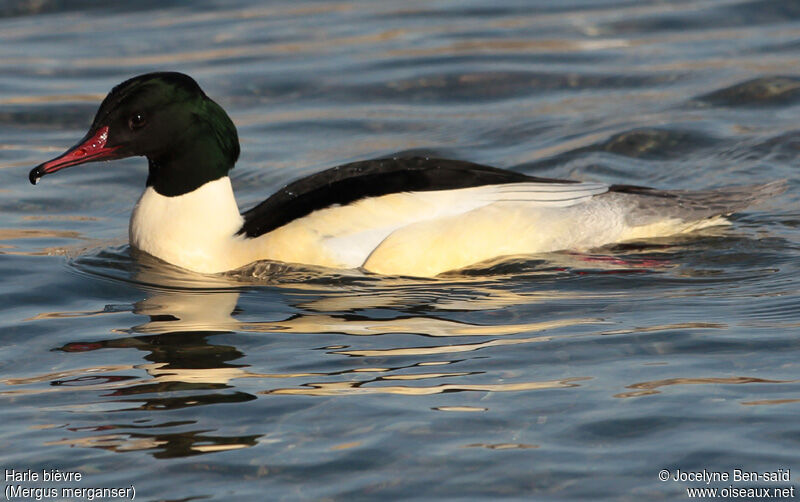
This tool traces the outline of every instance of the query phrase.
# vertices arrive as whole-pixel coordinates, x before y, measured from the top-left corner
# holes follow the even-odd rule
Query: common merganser
[[[503,256],[570,250],[585,250],[616,242],[682,233],[725,222],[724,216],[783,190],[784,182],[704,191],[660,191],[645,187],[542,178],[463,161],[428,158],[387,158],[350,163],[294,181],[257,206],[240,214],[228,176],[240,153],[237,130],[226,112],[203,92],[191,77],[174,71],[143,74],[117,85],[104,99],[85,138],[63,154],[32,169],[29,180],[35,185],[42,176],[82,163],[145,155],[150,166],[145,191],[132,211],[129,228],[129,244],[167,262],[205,274],[232,270],[262,259],[337,268],[361,268],[374,273],[426,277]]]

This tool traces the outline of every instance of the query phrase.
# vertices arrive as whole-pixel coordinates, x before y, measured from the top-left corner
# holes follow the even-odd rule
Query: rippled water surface
[[[797,164],[800,145],[800,4],[771,0],[363,2],[6,0],[0,3],[0,454],[3,468],[82,472],[81,487],[131,486],[143,500],[454,499],[685,499],[692,482],[658,480],[659,470],[725,472],[790,470],[800,476],[800,381]],[[244,152],[232,176],[241,207],[248,208],[296,177],[343,162],[418,149],[551,177],[685,189],[789,179],[786,193],[732,218],[732,225],[696,235],[613,246],[587,254],[557,253],[484,264],[436,279],[421,280],[263,264],[226,277],[192,275],[135,253],[127,246],[127,219],[147,176],[143,158],[71,169],[31,187],[27,170],[82,138],[99,102],[113,85],[131,76],[156,69],[189,72],[233,116]],[[794,481],[710,483],[709,487],[791,487]],[[22,487],[70,487],[69,483],[22,482]]]

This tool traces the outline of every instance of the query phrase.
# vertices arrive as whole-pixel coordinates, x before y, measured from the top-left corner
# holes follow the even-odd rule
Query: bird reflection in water
[[[145,352],[144,362],[79,369],[11,381],[6,384],[29,385],[48,382],[50,387],[10,391],[20,393],[79,391],[104,392],[72,405],[75,411],[102,411],[100,424],[92,412],[93,422],[66,427],[80,436],[50,442],[120,451],[149,450],[157,457],[176,457],[248,447],[275,440],[267,427],[227,434],[223,423],[201,424],[190,408],[221,404],[239,406],[266,396],[339,396],[377,394],[424,396],[457,392],[475,393],[514,392],[578,387],[590,377],[578,374],[563,378],[526,380],[524,374],[514,378],[501,377],[473,361],[492,347],[538,344],[565,337],[583,336],[606,324],[598,318],[553,316],[552,320],[533,322],[477,324],[459,320],[476,311],[501,311],[506,307],[567,299],[592,293],[548,290],[540,286],[524,292],[511,291],[493,278],[465,276],[455,280],[410,280],[346,273],[325,276],[314,270],[287,272],[284,266],[274,264],[228,276],[203,276],[145,261],[132,280],[150,295],[131,306],[110,305],[99,311],[42,313],[31,320],[123,314],[147,315],[147,321],[128,328],[112,329],[116,336],[98,340],[76,340],[57,348],[66,353],[87,353],[103,349],[135,349]],[[236,307],[254,284],[248,277],[263,279],[264,272],[282,275],[278,284],[255,283],[259,288],[270,287],[275,297],[278,320],[252,320]],[[265,335],[264,340],[286,342],[286,335],[317,335],[327,340],[334,336],[340,343],[320,345],[318,337],[300,338],[311,350],[305,352],[292,341],[295,361],[286,361],[264,349],[246,359],[242,347],[255,340],[249,334]],[[455,406],[437,406],[430,409],[441,411],[485,410],[489,408],[467,404]],[[263,372],[246,363],[259,360],[257,367],[283,368],[291,371]],[[560,269],[551,265],[531,273],[559,274]],[[472,369],[448,370],[472,358]],[[169,421],[158,421],[158,411],[169,412]],[[402,335],[375,340],[375,335]],[[244,334],[243,344],[232,345]],[[359,340],[376,342],[364,346]]]

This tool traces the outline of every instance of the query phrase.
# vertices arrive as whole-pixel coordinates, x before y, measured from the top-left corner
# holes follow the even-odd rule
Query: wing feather
[[[338,205],[346,206],[364,199],[405,192],[424,192],[461,189],[473,187],[524,183],[549,184],[567,187],[577,182],[534,177],[522,173],[456,160],[422,157],[377,159],[352,163],[332,168],[292,182],[255,207],[243,213],[244,223],[238,234],[253,238],[265,234],[315,211]]]
[[[425,192],[406,192],[365,198],[348,205],[331,207],[315,211],[265,235],[263,238],[274,241],[273,249],[280,243],[297,243],[314,241],[328,261],[347,267],[360,267],[373,250],[391,234],[400,229],[422,223],[454,217],[493,205],[514,204],[530,208],[559,208],[580,204],[608,190],[607,185],[596,183],[553,184],[551,188],[537,182],[517,184],[514,191],[503,190],[504,185],[492,185],[460,189]],[[285,253],[296,252],[296,248]]]

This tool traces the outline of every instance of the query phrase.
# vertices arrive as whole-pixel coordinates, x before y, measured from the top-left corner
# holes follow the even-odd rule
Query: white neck
[[[152,187],[147,187],[132,212],[129,229],[129,237],[131,245],[163,260],[181,267],[199,272],[214,273],[232,269],[244,265],[235,253],[236,243],[243,240],[235,235],[242,225],[243,219],[239,212],[229,178],[226,176],[205,184],[193,191],[179,196],[169,197],[158,194]]]

